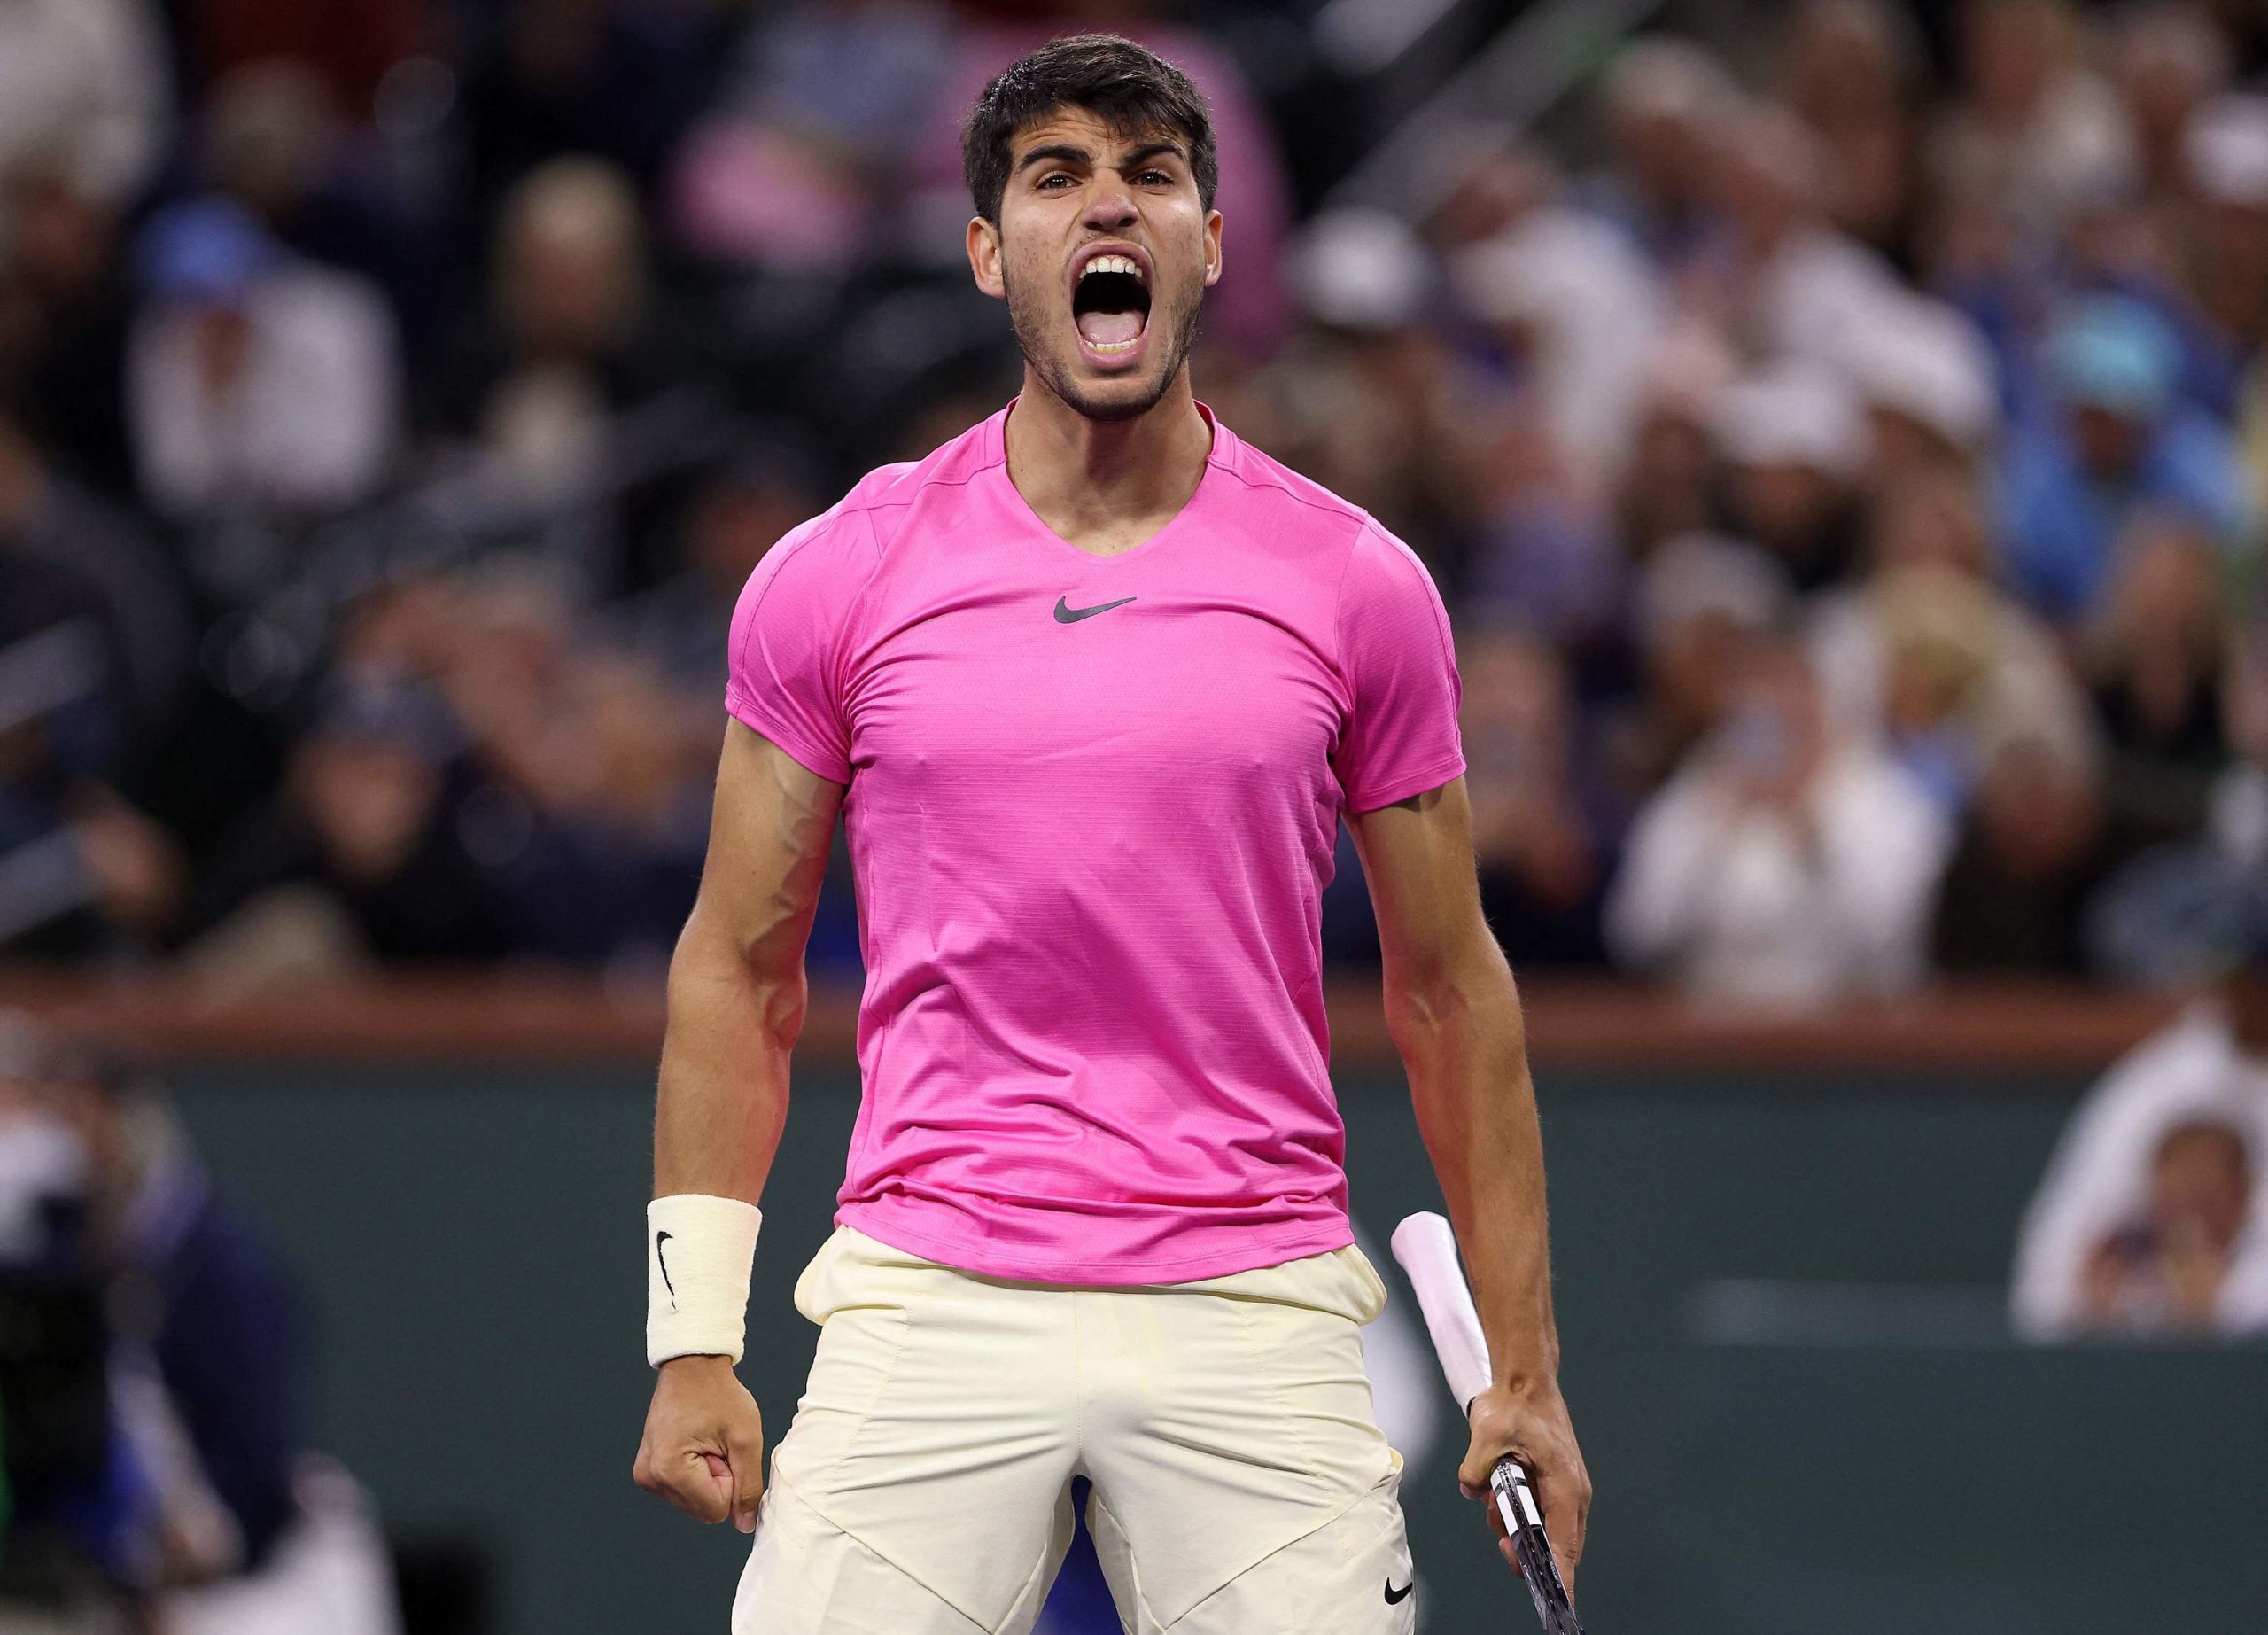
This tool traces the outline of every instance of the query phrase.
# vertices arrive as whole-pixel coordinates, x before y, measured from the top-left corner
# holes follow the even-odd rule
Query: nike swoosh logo
[[[663,1252],[663,1245],[674,1235],[667,1230],[657,1231],[656,1241],[656,1258],[674,1309],[676,1298],[673,1284],[667,1271],[665,1257]]]
[[[1397,1590],[1392,1585],[1390,1577],[1386,1582],[1384,1589],[1384,1599],[1388,1605],[1397,1604],[1409,1596],[1414,1587],[1414,1580]]]
[[[1085,608],[1073,609],[1068,606],[1067,597],[1060,597],[1052,611],[1056,622],[1067,624],[1077,622],[1132,602],[1138,598],[1130,596]]]

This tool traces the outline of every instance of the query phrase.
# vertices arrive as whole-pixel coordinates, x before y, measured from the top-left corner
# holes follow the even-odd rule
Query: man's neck
[[[1005,438],[1008,475],[1032,510],[1066,542],[1101,557],[1132,549],[1157,533],[1185,505],[1200,484],[1211,446],[1212,430],[1195,403],[1184,369],[1157,403],[1139,417],[1115,422],[1089,418],[1061,401],[1028,370],[1022,392],[1007,420]]]

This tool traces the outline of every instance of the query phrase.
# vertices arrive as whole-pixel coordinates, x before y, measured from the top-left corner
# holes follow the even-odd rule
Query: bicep
[[[1460,960],[1496,952],[1480,907],[1472,842],[1470,803],[1464,780],[1460,776],[1436,789],[1371,811],[1349,814],[1348,821],[1366,874],[1388,980],[1425,980],[1453,969]]]
[[[767,971],[787,973],[798,968],[823,877],[845,786],[818,775],[766,738],[736,720],[729,720],[719,763],[706,861],[688,934],[718,938],[742,959]]]

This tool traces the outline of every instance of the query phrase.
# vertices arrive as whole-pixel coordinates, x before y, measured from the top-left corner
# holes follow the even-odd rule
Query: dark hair
[[[1077,108],[1099,117],[1115,135],[1167,132],[1183,138],[1201,200],[1210,209],[1218,183],[1217,155],[1210,115],[1203,97],[1185,74],[1139,44],[1116,35],[1085,34],[1056,38],[1012,64],[987,85],[971,112],[963,133],[964,173],[975,210],[996,225],[1014,160],[1013,142],[1017,131],[1063,108]]]

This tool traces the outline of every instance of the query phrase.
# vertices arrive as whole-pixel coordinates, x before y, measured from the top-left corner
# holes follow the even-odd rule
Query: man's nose
[[[1083,223],[1091,230],[1106,233],[1121,232],[1138,218],[1130,188],[1113,172],[1103,172],[1091,184]]]

